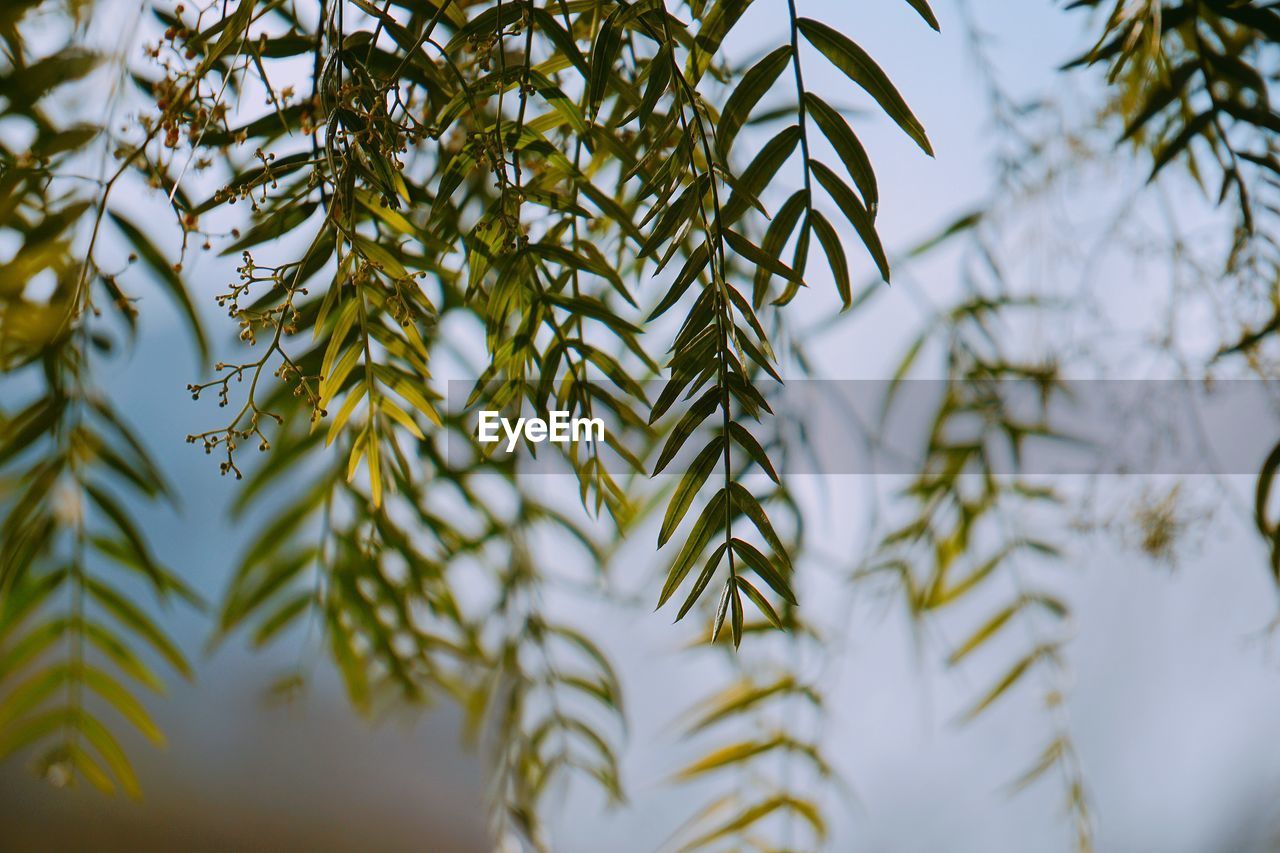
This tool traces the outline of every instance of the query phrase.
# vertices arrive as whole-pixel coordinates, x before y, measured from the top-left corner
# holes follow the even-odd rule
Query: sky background
[[[1075,535],[1071,558],[1049,582],[1066,592],[1075,610],[1070,718],[1099,822],[1100,851],[1247,851],[1272,849],[1280,780],[1280,676],[1275,641],[1259,634],[1275,614],[1275,595],[1260,542],[1231,513],[1212,484],[1190,482],[1188,489],[1215,518],[1171,567],[1145,559],[1115,537]],[[288,649],[252,655],[239,638],[202,658],[209,624],[177,609],[166,617],[183,648],[199,660],[195,685],[174,684],[170,698],[152,706],[171,743],[162,753],[126,737],[146,793],[145,804],[51,791],[14,763],[0,769],[0,849],[485,850],[482,768],[476,755],[458,746],[458,713],[445,705],[419,719],[369,725],[348,711],[336,681],[320,663],[316,688],[295,706],[268,707],[261,695],[274,674],[294,660]],[[827,800],[837,830],[832,849],[855,851],[1031,851],[1068,849],[1058,784],[1051,778],[1014,797],[1003,790],[1034,758],[1049,736],[1033,692],[1003,701],[973,725],[958,726],[954,719],[996,670],[941,671],[938,653],[920,652],[900,611],[869,598],[848,610],[849,648],[837,667],[827,745],[855,795]],[[943,34],[930,32],[902,0],[799,0],[800,11],[851,34],[881,63],[927,128],[938,157],[928,160],[883,118],[868,115],[858,128],[881,180],[880,232],[887,246],[906,248],[985,198],[993,182],[985,97],[954,3],[936,2]],[[676,717],[704,691],[710,669],[678,651],[688,632],[641,608],[583,609],[579,619],[603,637],[623,676],[631,727],[625,758],[630,807],[606,812],[598,794],[574,783],[564,792],[553,822],[556,851],[656,850],[692,809],[697,791],[664,782],[700,745],[680,742]],[[237,487],[181,438],[211,417],[182,390],[201,373],[169,308],[157,306],[134,353],[101,371],[103,386],[147,438],[183,495],[182,517],[139,508],[156,551],[211,600],[218,600],[230,567],[252,528],[230,526],[223,511]],[[1087,44],[1086,18],[1039,0],[972,0],[1003,82],[1019,97],[1051,92],[1069,100],[1071,86],[1055,69]],[[957,279],[947,256],[909,271],[910,283],[895,287],[815,344],[817,360],[835,378],[885,377],[920,318],[914,290],[944,302]],[[820,551],[854,561],[868,501],[866,477],[808,482]],[[232,331],[211,304],[235,263],[207,257],[189,268],[218,345],[226,346]],[[740,51],[774,45],[786,38],[781,2],[757,0]],[[838,105],[850,85],[832,69],[810,60],[806,82]],[[797,310],[816,319],[835,307],[834,287],[818,281]],[[657,563],[637,557],[623,569],[630,588],[645,588]],[[1136,286],[1131,269],[1104,262],[1097,279]],[[1119,167],[1116,181],[1141,183],[1142,166]],[[864,274],[871,272],[860,246],[848,247]],[[98,20],[94,32],[112,31],[114,20]],[[1244,477],[1232,485],[1243,495],[1252,485]]]

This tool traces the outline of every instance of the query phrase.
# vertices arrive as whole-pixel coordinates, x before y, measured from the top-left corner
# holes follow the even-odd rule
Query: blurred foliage
[[[816,849],[828,841],[824,793],[838,784],[819,735],[827,711],[821,678],[799,665],[838,641],[801,617],[804,516],[777,464],[785,413],[772,413],[763,386],[814,371],[786,316],[816,268],[832,279],[844,310],[862,306],[861,270],[888,282],[891,260],[876,231],[881,192],[854,114],[805,85],[813,62],[833,68],[916,148],[933,155],[926,131],[894,84],[853,35],[777,2],[779,42],[746,59],[727,47],[751,0],[367,0],[72,3],[26,0],[0,9],[0,128],[29,128],[14,151],[0,130],[0,363],[5,391],[0,416],[0,757],[30,749],[49,780],[138,792],[132,767],[103,715],[163,740],[136,692],[164,690],[152,660],[190,677],[187,661],[156,623],[148,599],[203,604],[153,553],[133,512],[144,503],[174,504],[173,491],[121,414],[94,389],[94,369],[137,335],[144,307],[131,295],[143,278],[170,299],[207,374],[188,385],[194,399],[214,397],[225,414],[189,438],[241,482],[232,515],[255,531],[215,612],[215,642],[241,631],[254,646],[301,641],[328,654],[355,706],[369,714],[452,696],[489,759],[494,838],[524,848],[555,848],[542,818],[555,783],[574,772],[621,802],[626,715],[621,682],[598,639],[562,618],[574,560],[590,568],[595,598],[609,597],[608,570],[629,533],[652,520],[667,564],[653,602],[706,620],[706,654],[727,655],[736,677],[691,711],[687,730],[710,748],[676,775],[679,781],[728,780],[728,787],[677,835],[683,849]],[[999,345],[1002,318],[1030,305],[1001,282],[986,211],[963,218],[915,254],[967,238],[984,272],[906,348],[898,379],[911,375],[922,352],[941,347],[948,381],[920,473],[902,495],[915,517],[886,535],[854,579],[889,577],[920,625],[1002,578],[1012,594],[945,653],[958,666],[1019,623],[1035,640],[973,702],[973,718],[1030,676],[1041,677],[1053,734],[1021,782],[1061,771],[1080,849],[1092,845],[1087,793],[1062,706],[1066,603],[1019,562],[1025,552],[1057,560],[1057,544],[1016,526],[1058,501],[1041,483],[997,476],[989,457],[1053,430],[1012,418],[997,390],[1009,378],[1057,388],[1054,365],[1021,360]],[[1277,279],[1272,235],[1279,116],[1268,103],[1280,16],[1267,5],[1196,0],[1173,6],[1123,0],[1096,16],[1101,38],[1074,66],[1106,65],[1108,113],[1124,121],[1119,137],[1150,153],[1153,181],[1177,161],[1239,211],[1227,269]],[[561,507],[509,457],[486,455],[471,443],[469,412],[478,400],[509,413],[607,415],[640,441],[551,445],[578,481],[578,503]],[[232,360],[212,363],[200,305],[183,272],[195,252],[216,250],[241,262],[216,299],[241,338]],[[85,48],[86,18],[108,7],[137,21],[115,56]],[[476,382],[465,406],[432,373],[440,362],[464,364]],[[1265,510],[1280,450],[1259,479],[1258,524],[1273,543],[1280,539]],[[1273,317],[1222,349],[1248,355],[1280,326]],[[926,0],[882,2],[940,28]],[[951,425],[977,415],[980,439],[956,442]],[[275,684],[286,695],[306,685],[303,664]],[[684,454],[692,459],[678,477],[653,478]],[[605,463],[607,449],[628,463],[625,475]]]
[[[1274,316],[1250,319],[1237,338],[1223,342],[1217,358],[1241,357],[1262,375],[1270,375],[1262,353],[1280,328],[1280,247],[1273,223],[1280,206],[1280,114],[1270,101],[1270,85],[1280,71],[1275,44],[1280,38],[1280,13],[1272,4],[1210,0],[1173,4],[1147,0],[1141,3],[1115,2],[1097,45],[1067,66],[1103,65],[1116,91],[1112,109],[1125,122],[1121,138],[1150,153],[1152,182],[1172,163],[1181,159],[1195,180],[1221,204],[1231,201],[1237,214],[1234,238],[1222,269],[1222,277],[1265,288]],[[1270,546],[1272,573],[1280,580],[1280,531],[1269,506],[1280,455],[1278,444],[1260,471],[1255,500],[1256,524]],[[1103,0],[1076,0],[1070,7],[1098,8],[1111,5]]]

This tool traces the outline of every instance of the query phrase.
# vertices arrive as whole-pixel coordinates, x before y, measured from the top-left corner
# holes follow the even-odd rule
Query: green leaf
[[[759,741],[749,740],[735,743],[716,750],[687,766],[676,775],[679,780],[689,780],[716,770],[741,764],[755,757],[770,751],[779,746],[779,742],[775,740]]]
[[[1186,150],[1195,137],[1209,130],[1216,115],[1215,111],[1211,109],[1199,114],[1186,124],[1176,136],[1160,147],[1154,159],[1152,169],[1148,178],[1149,182],[1154,181],[1163,168],[1179,154]]]
[[[940,31],[940,26],[937,19],[926,0],[905,0],[934,31]]]
[[[853,226],[875,262],[883,280],[887,283],[890,279],[889,263],[873,222],[865,209],[854,194],[829,168],[817,161],[811,160],[810,165],[813,174],[839,207]]]
[[[713,577],[727,549],[726,545],[722,543],[712,553],[699,576],[695,581],[689,593],[677,614],[675,621],[679,622],[683,618],[699,599]]]
[[[728,493],[722,488],[712,498],[702,512],[682,550],[669,571],[658,601],[657,608],[661,607],[679,587],[695,562],[701,555],[711,537],[724,522],[724,508]]]
[[[0,703],[0,731],[10,728],[18,721],[56,692],[62,685],[75,678],[75,666],[65,661],[38,671],[12,688]]]
[[[252,643],[257,649],[266,645],[304,613],[315,603],[315,595],[310,592],[303,592],[291,597],[281,605],[266,619],[254,631]]]
[[[784,45],[768,54],[745,73],[737,83],[721,111],[719,124],[716,129],[716,145],[721,159],[727,161],[734,140],[757,104],[773,85],[791,60],[792,52],[790,45]]]
[[[693,432],[721,403],[721,393],[719,388],[711,388],[686,412],[670,433],[655,465],[654,476],[660,473],[676,456],[684,443]]]
[[[655,308],[651,312],[645,322],[651,322],[659,317],[676,304],[709,263],[711,257],[710,248],[707,242],[703,240],[692,252],[671,286]]]
[[[622,36],[619,19],[625,6],[614,7],[601,26],[592,49],[590,59],[590,72],[587,89],[587,102],[589,114],[594,117],[603,99],[610,80],[615,76],[614,66],[620,52],[622,43]]]
[[[826,839],[827,830],[818,808],[812,801],[798,799],[784,794],[780,794],[743,809],[727,821],[710,831],[697,837],[681,848],[681,853],[707,848],[723,839],[744,834],[746,830],[778,811],[787,811],[797,814],[810,824],[816,837],[821,841]]]
[[[208,343],[197,311],[181,278],[161,252],[139,228],[127,219],[113,211],[109,211],[108,215],[116,226],[121,230],[140,258],[154,274],[169,297],[179,309],[195,341],[198,359],[202,364],[209,359]]]
[[[113,706],[121,715],[149,740],[160,747],[165,743],[164,735],[141,703],[116,680],[104,672],[92,667],[85,667],[82,676],[86,685]]]
[[[796,125],[791,125],[781,131],[768,141],[744,171],[722,212],[722,220],[728,225],[744,214],[750,207],[759,205],[758,196],[775,176],[795,150],[802,137],[801,129]]]
[[[559,21],[543,8],[536,6],[530,6],[533,19],[539,33],[548,37],[555,46],[558,52],[568,60],[576,68],[581,72],[584,78],[590,78],[590,69],[587,62],[570,33],[566,31]]]
[[[743,634],[744,616],[740,592],[742,588],[735,576],[732,584],[728,585],[729,594],[728,601],[730,612],[731,636],[735,649],[740,646]]]
[[[659,532],[658,547],[662,547],[675,531],[699,491],[718,462],[723,449],[724,439],[717,435],[703,448],[684,474],[671,498]]]
[[[803,284],[803,278],[799,273],[755,245],[746,237],[730,229],[726,229],[723,233],[725,240],[735,253],[756,266],[766,268],[769,273],[783,278],[788,281]]]
[[[728,487],[732,496],[733,506],[748,518],[769,545],[778,561],[789,574],[792,570],[792,565],[787,550],[778,536],[758,500],[741,483],[731,482]]]
[[[249,575],[241,575],[236,578],[231,591],[227,597],[219,618],[218,629],[219,634],[226,634],[314,564],[318,550],[312,547],[286,554],[267,563],[259,570]]]
[[[283,212],[268,216],[262,219],[240,238],[219,252],[223,256],[237,254],[247,249],[278,239],[296,230],[309,219],[319,206],[315,201],[287,207]]]
[[[146,564],[144,556],[140,556],[135,547],[125,541],[96,536],[91,536],[90,540],[95,550],[124,567],[139,574],[154,585],[158,578],[160,585],[154,590],[162,597],[173,594],[197,609],[203,609],[206,603],[189,585],[174,573],[156,563]]]
[[[135,800],[141,799],[141,789],[134,770],[125,753],[115,738],[105,726],[89,713],[81,711],[75,717],[77,727],[85,737],[86,741],[95,748],[109,770],[116,778],[126,793]]]
[[[59,618],[40,625],[0,653],[0,683],[49,649],[66,634],[70,620],[66,618]]]
[[[742,590],[753,603],[773,626],[780,629],[784,627],[780,617],[765,597],[748,581],[740,576],[736,576],[734,581],[738,589]],[[742,629],[738,628],[739,637]]]
[[[1004,627],[1021,608],[1020,603],[1015,603],[1004,607],[984,623],[947,657],[947,665],[955,665],[997,633],[1000,629]]]
[[[1128,140],[1139,132],[1151,119],[1181,96],[1186,86],[1199,70],[1199,62],[1189,61],[1170,72],[1166,79],[1160,80],[1152,85],[1147,95],[1147,99],[1141,108],[1129,119],[1120,140]]]
[[[547,301],[574,314],[599,321],[611,329],[617,335],[638,335],[642,333],[640,328],[620,317],[604,302],[594,297],[586,296],[573,296],[549,293],[546,297]]]
[[[798,603],[789,583],[783,573],[779,571],[772,561],[750,543],[735,537],[731,543],[734,551],[742,561],[773,589],[776,593],[793,606]]]
[[[780,256],[793,231],[802,213],[810,207],[809,195],[802,189],[795,193],[780,207],[767,228],[761,247],[763,251],[775,257]],[[752,303],[757,306],[762,305],[770,279],[768,271],[761,266],[756,273],[753,290]]]
[[[722,588],[722,593],[716,609],[711,635],[712,643],[717,642],[730,606],[730,599],[738,596],[731,578],[726,580]]]
[[[1060,736],[1052,739],[1033,764],[1018,778],[1009,785],[1009,789],[1013,791],[1022,790],[1041,777],[1058,763],[1066,754],[1069,748],[1069,743],[1064,737]]]
[[[668,91],[672,77],[672,46],[663,44],[647,67],[648,79],[641,102],[634,112],[623,118],[618,124],[624,125],[637,118],[641,126],[648,125],[652,119],[653,113],[662,98]]]
[[[54,571],[34,576],[24,576],[23,582],[8,588],[0,598],[0,641],[6,640],[10,634],[30,616],[38,611],[41,605],[60,588],[69,576],[67,568],[60,568]]]
[[[445,47],[445,53],[452,54],[461,48],[469,41],[474,39],[483,42],[485,38],[503,30],[520,20],[525,8],[522,4],[510,3],[497,5],[485,9],[458,29]],[[454,6],[451,1],[447,6]],[[464,4],[456,4],[460,7]]]
[[[975,718],[1002,696],[1015,684],[1019,681],[1032,666],[1043,657],[1052,655],[1052,648],[1045,646],[1039,646],[1014,664],[995,685],[962,715],[962,720],[969,721]]]
[[[219,19],[221,33],[218,40],[206,54],[195,74],[196,79],[202,78],[213,65],[236,41],[246,39],[248,29],[257,0],[240,0],[235,10],[228,15]],[[207,32],[202,34],[202,40],[207,40]]]
[[[812,93],[805,93],[805,100],[808,110],[824,135],[832,145],[858,189],[872,219],[879,203],[877,180],[868,155],[843,115]]]
[[[844,309],[849,309],[853,304],[851,276],[843,246],[835,229],[820,211],[814,210],[811,215],[811,222],[832,271]]]
[[[89,642],[117,667],[119,671],[156,693],[162,695],[166,692],[164,682],[138,657],[134,651],[114,634],[102,626],[92,622],[85,622],[84,627],[85,635]]]
[[[808,18],[800,18],[797,23],[805,38],[853,81],[869,93],[885,111],[917,144],[927,154],[933,157],[933,151],[923,127],[913,114],[902,97],[885,74],[865,51],[841,33],[822,23]]]
[[[700,712],[688,730],[692,734],[704,730],[720,722],[755,708],[768,699],[777,696],[802,696],[817,707],[821,704],[819,695],[811,689],[799,685],[794,678],[788,675],[764,685],[759,685],[746,678],[730,686],[702,704]]]
[[[193,678],[193,673],[184,656],[162,631],[136,606],[114,589],[93,578],[86,577],[84,581],[86,590],[92,598],[123,625],[146,641],[180,674],[189,681]]]
[[[66,409],[66,399],[58,395],[51,394],[40,399],[3,422],[4,429],[0,433],[0,464],[4,464],[47,434]],[[0,578],[4,577],[8,570],[0,570]]]
[[[75,722],[77,713],[73,708],[61,707],[42,712],[37,715],[26,718],[19,723],[0,727],[0,761],[16,752],[31,745],[64,727]]]
[[[132,547],[139,563],[139,567],[145,571],[156,591],[162,595],[169,590],[168,575],[155,562],[151,556],[146,543],[133,521],[119,504],[113,496],[92,483],[84,483],[84,491],[104,513]]]
[[[91,784],[101,792],[108,795],[114,794],[116,785],[107,772],[90,753],[78,744],[73,742],[65,745],[66,754],[74,768]]]
[[[364,383],[358,383],[346,396],[342,405],[330,423],[325,436],[325,447],[330,446],[340,434],[359,404],[365,397],[369,389],[368,385]],[[318,425],[319,421],[312,422]]]
[[[730,422],[728,431],[735,441],[742,449],[746,450],[754,462],[776,483],[781,485],[781,481],[777,473],[763,448],[747,429],[736,422]]]

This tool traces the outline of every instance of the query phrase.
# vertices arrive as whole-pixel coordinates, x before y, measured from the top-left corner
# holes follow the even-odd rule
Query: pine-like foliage
[[[803,617],[804,516],[788,484],[769,386],[809,372],[803,347],[791,340],[787,305],[805,298],[809,278],[831,279],[842,308],[862,306],[854,281],[891,278],[876,220],[883,201],[861,123],[889,122],[912,157],[934,152],[923,125],[852,26],[803,16],[796,0],[230,0],[118,4],[129,23],[117,55],[86,48],[87,19],[108,0],[15,0],[0,7],[0,128],[21,124],[20,145],[0,130],[0,755],[30,754],[51,782],[139,790],[115,732],[122,723],[162,741],[138,694],[164,691],[160,665],[188,678],[191,668],[158,622],[150,600],[201,602],[154,553],[134,516],[143,503],[174,504],[174,491],[113,403],[95,390],[94,371],[137,336],[148,285],[175,308],[203,369],[187,386],[207,424],[187,439],[239,482],[232,517],[253,531],[214,614],[216,642],[239,633],[255,646],[290,644],[328,656],[356,707],[370,714],[447,695],[460,704],[489,761],[494,837],[532,850],[554,848],[542,816],[554,785],[571,773],[594,781],[613,802],[624,798],[619,753],[627,725],[621,685],[604,647],[556,605],[581,586],[569,570],[584,565],[594,591],[606,590],[618,542],[651,521],[665,568],[646,598],[673,617],[705,620],[704,654],[728,657],[734,676],[691,711],[686,729],[711,747],[677,774],[678,781],[731,780],[677,838],[684,849],[822,848],[830,827],[820,801],[836,775],[820,744],[828,700],[808,660],[828,654],[830,638]],[[950,441],[950,424],[980,411],[985,432],[1013,448],[1050,428],[1013,420],[995,389],[1010,377],[1057,388],[1052,367],[1011,357],[993,326],[1024,305],[996,277],[938,312],[902,361],[901,380],[930,346],[944,351],[947,381],[920,472],[900,498],[912,517],[887,532],[857,578],[890,576],[919,625],[1002,579],[1014,595],[970,624],[945,661],[964,665],[1017,624],[1037,638],[973,699],[972,718],[1036,675],[1054,728],[1025,781],[1060,770],[1082,849],[1092,843],[1087,795],[1062,708],[1064,602],[1020,565],[1023,555],[1058,560],[1057,543],[1017,526],[1058,501],[1041,483],[996,475],[988,445]],[[1277,112],[1269,105],[1280,14],[1263,3],[1080,0],[1067,6],[1100,9],[1098,44],[1070,67],[1106,67],[1107,109],[1163,181],[1176,161],[1238,213],[1225,269],[1276,283]],[[476,405],[527,415],[559,410],[610,420],[609,439],[493,455],[473,443]],[[206,250],[240,260],[215,297],[228,322],[205,332],[206,297],[183,271]],[[559,456],[579,488],[567,505],[521,470],[532,451]],[[1280,564],[1280,533],[1268,510],[1280,449],[1258,481],[1257,520]],[[1254,324],[1220,354],[1255,358],[1280,326],[1280,315]],[[873,7],[939,29],[926,0],[879,0]],[[840,97],[808,87],[819,63],[848,85]],[[766,10],[776,43],[755,45],[742,24]],[[929,245],[987,227],[977,213]],[[207,342],[239,336],[239,344],[213,364]],[[283,673],[276,689],[299,690],[310,666]],[[464,402],[439,377],[466,377]],[[999,272],[981,239],[977,256]]]
[[[191,595],[153,556],[106,480],[159,500],[170,494],[140,444],[90,387],[86,372],[138,323],[130,284],[147,275],[175,300],[203,359],[207,351],[197,298],[181,272],[195,251],[239,256],[238,276],[217,297],[244,345],[188,387],[194,399],[216,398],[225,414],[188,439],[243,484],[235,511],[259,526],[219,609],[218,636],[245,629],[258,646],[307,630],[332,657],[356,706],[371,710],[447,691],[469,708],[493,758],[496,832],[546,847],[537,818],[542,793],[561,771],[581,769],[621,796],[614,744],[622,695],[606,658],[591,639],[548,613],[556,575],[533,542],[546,535],[579,541],[588,565],[608,563],[598,537],[628,532],[652,507],[643,484],[698,442],[664,509],[658,545],[673,549],[658,605],[677,595],[681,618],[708,593],[713,640],[725,628],[735,647],[755,625],[784,627],[797,600],[793,556],[773,518],[786,495],[756,427],[772,417],[758,383],[782,378],[773,341],[817,251],[848,306],[858,259],[846,255],[852,237],[887,281],[890,268],[874,226],[880,201],[871,161],[847,115],[804,86],[804,63],[829,62],[928,154],[926,133],[886,74],[848,34],[779,6],[782,42],[743,65],[725,47],[751,3],[596,0],[262,1],[144,6],[131,43],[90,80],[112,85],[107,119],[86,115],[61,93],[101,61],[76,45],[90,7],[9,3],[4,12],[4,114],[30,117],[40,130],[29,152],[4,151],[2,226],[23,238],[4,270],[4,366],[16,390],[37,375],[45,390],[5,415],[4,720],[5,753],[56,733],[48,766],[107,785],[108,776],[83,747],[91,744],[119,783],[134,787],[126,759],[81,701],[92,690],[155,738],[141,704],[86,658],[94,644],[125,673],[158,688],[128,639],[145,641],[185,675],[184,660],[140,609],[98,577],[108,563],[139,574],[160,596]],[[573,444],[560,451],[580,483],[581,509],[552,506],[517,475],[518,461],[452,452],[471,424],[431,371],[441,357],[472,372],[474,399],[507,411],[605,413],[649,448]],[[142,225],[124,195],[145,186],[172,212],[168,223]],[[749,158],[734,151],[746,128],[764,141]],[[489,590],[483,605],[462,604],[458,584]],[[78,183],[69,176],[98,160],[102,177]],[[47,299],[24,285],[45,276],[57,282]],[[751,469],[763,472],[779,491],[753,491]],[[109,633],[92,615],[98,607],[126,633]],[[268,454],[249,467],[243,453],[254,447]],[[287,673],[280,689],[297,687],[302,673]],[[936,30],[926,3],[909,3]]]

